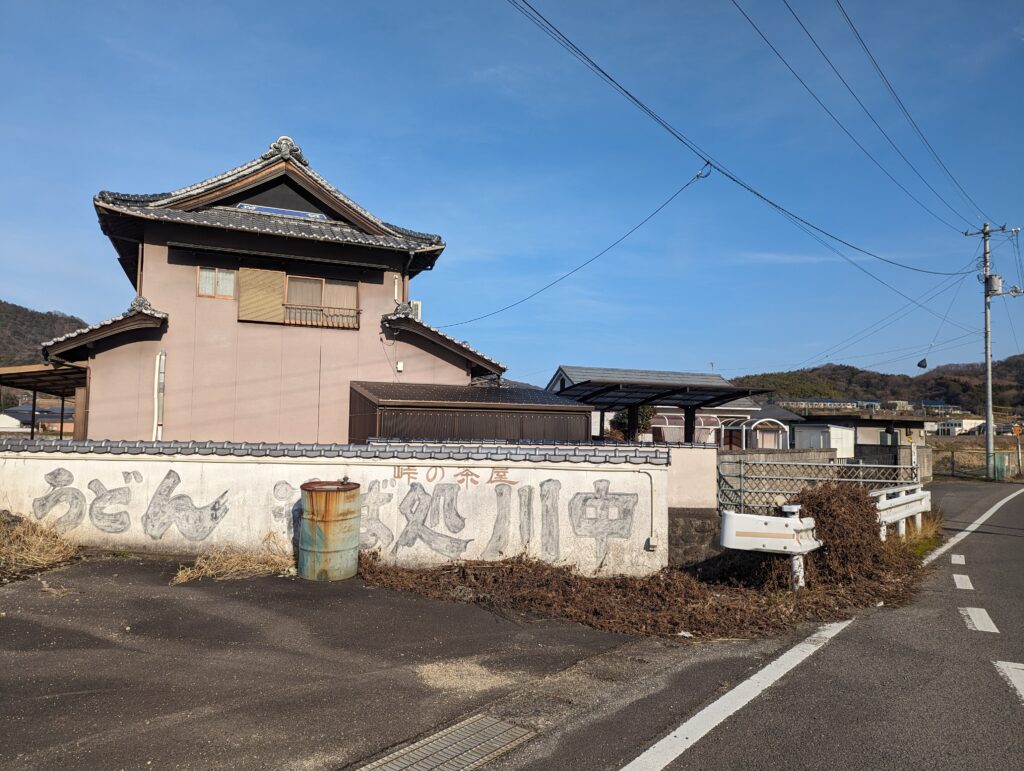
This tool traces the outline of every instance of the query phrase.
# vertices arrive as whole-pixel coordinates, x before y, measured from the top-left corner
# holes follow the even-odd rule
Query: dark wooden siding
[[[416,409],[396,407],[379,407],[380,415],[379,436],[400,439],[436,439],[479,440],[494,439],[517,440],[585,441],[590,439],[590,413],[483,410],[445,409]]]
[[[377,435],[377,406],[371,401],[354,389],[350,389],[349,443],[365,444],[369,437]]]

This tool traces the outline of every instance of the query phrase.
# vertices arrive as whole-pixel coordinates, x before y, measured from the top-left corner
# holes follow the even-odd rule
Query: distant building
[[[939,422],[937,429],[937,435],[942,436],[955,436],[970,433],[975,429],[984,425],[985,421],[981,419],[967,418],[957,418],[955,419],[949,419]]]
[[[772,404],[791,410],[795,410],[801,413],[812,410],[852,410],[857,409],[860,403],[854,400],[844,400],[821,397],[809,397],[805,398],[781,398],[773,400]]]

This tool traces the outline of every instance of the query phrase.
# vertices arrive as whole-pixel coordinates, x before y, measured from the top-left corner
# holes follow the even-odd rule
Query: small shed
[[[592,408],[541,389],[522,385],[487,384],[470,386],[406,383],[352,382],[350,396],[349,442],[364,443],[372,437],[395,439],[473,440],[536,440],[558,442],[590,440]]]
[[[855,458],[856,431],[853,427],[809,422],[804,424],[793,425],[794,449],[827,449],[831,448],[837,451],[836,458]]]

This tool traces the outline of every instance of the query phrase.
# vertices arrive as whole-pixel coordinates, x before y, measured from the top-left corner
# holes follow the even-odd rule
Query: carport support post
[[[636,441],[639,433],[639,407],[634,405],[627,408],[627,434],[626,439],[630,441]]]
[[[63,440],[64,427],[65,411],[65,397],[62,393],[61,400],[60,423],[59,435],[59,439]]]
[[[684,442],[693,444],[695,438],[696,418],[696,407],[684,407]]]
[[[599,413],[599,425],[598,438],[603,440],[605,436],[605,424],[606,412],[603,408]]]
[[[37,391],[33,390],[32,393],[31,418],[30,427],[30,440],[35,438],[36,421]]]

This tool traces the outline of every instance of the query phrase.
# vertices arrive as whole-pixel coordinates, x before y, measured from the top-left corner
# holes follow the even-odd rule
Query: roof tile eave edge
[[[301,150],[290,137],[281,136],[259,157],[216,175],[167,193],[149,194],[131,194],[103,191],[94,196],[94,202],[116,203],[117,200],[134,201],[147,208],[166,208],[199,195],[209,193],[247,176],[279,163],[284,163],[284,168],[304,176],[321,188],[329,197],[349,208],[392,237],[425,241],[430,247],[443,246],[444,240],[440,235],[418,231],[391,224],[374,214],[344,193],[309,165]]]
[[[499,371],[494,374],[500,375],[507,371],[507,366],[474,348],[464,341],[459,340],[428,324],[409,315],[396,313],[392,313],[382,317],[385,323],[396,321],[407,322],[419,327],[422,331],[426,331],[472,354],[476,357],[492,365]]]
[[[109,319],[73,331],[39,344],[45,358],[48,349],[54,346],[68,341],[90,332],[97,331],[123,320],[139,315],[145,315],[161,322],[165,321],[169,318],[169,314],[152,308],[144,297],[137,296],[133,301],[128,310]]]

